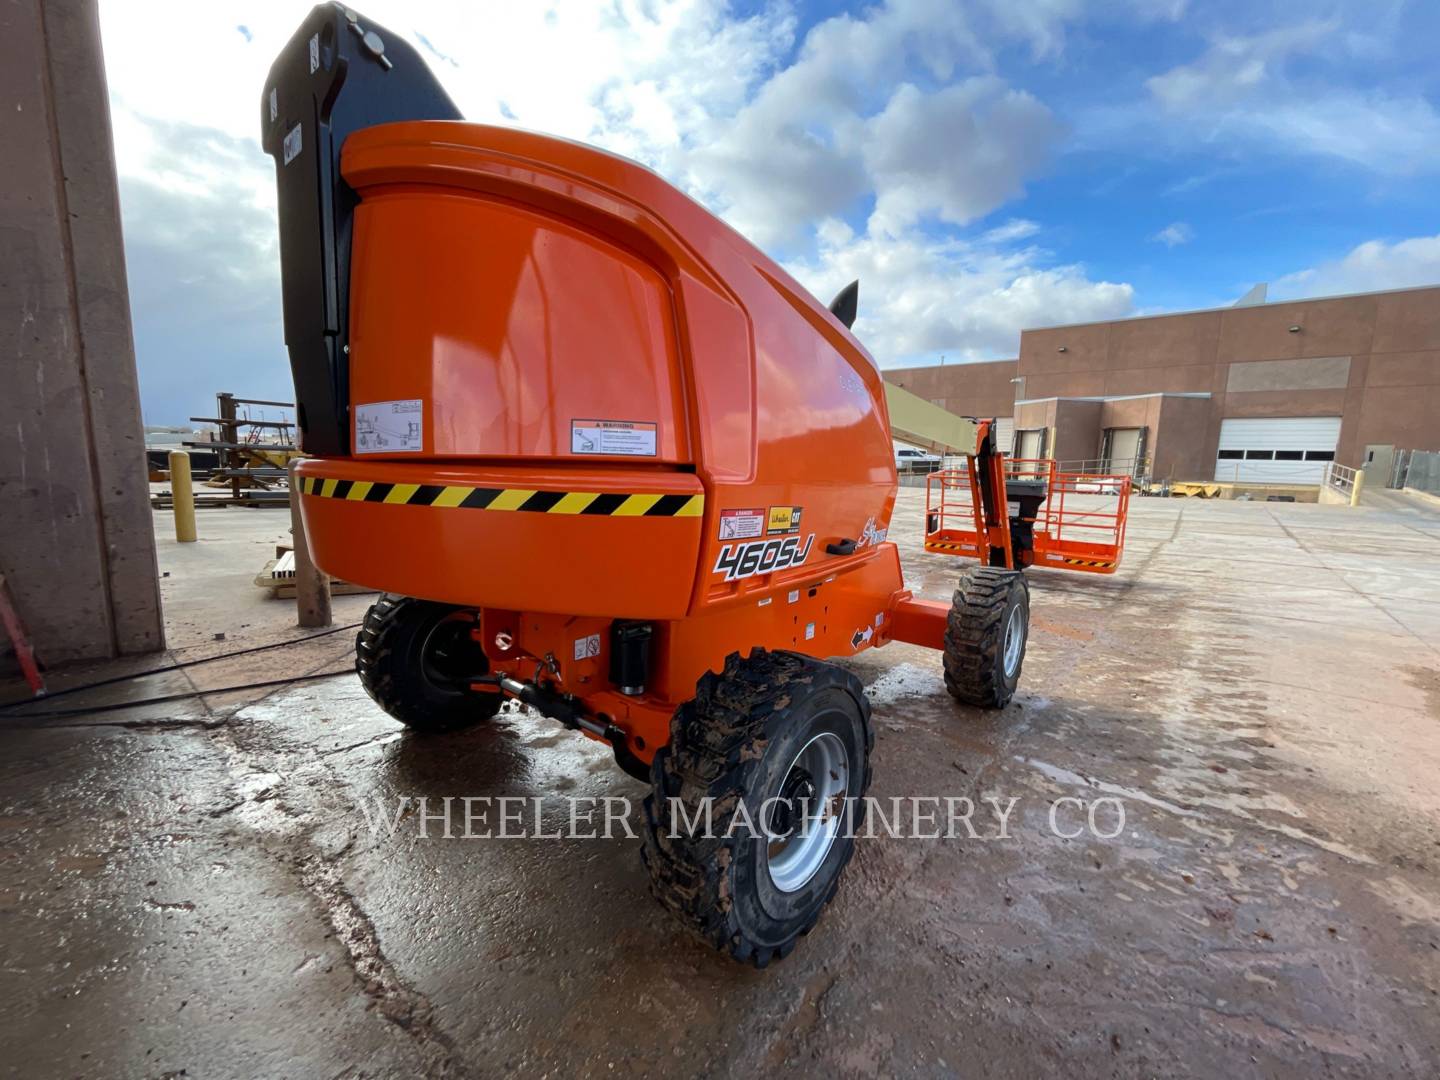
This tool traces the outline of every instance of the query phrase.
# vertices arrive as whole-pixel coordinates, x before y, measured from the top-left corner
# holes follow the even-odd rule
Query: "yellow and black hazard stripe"
[[[1069,565],[1082,566],[1096,568],[1109,568],[1114,566],[1113,561],[1086,560],[1073,558],[1066,558],[1062,561]]]
[[[634,517],[699,517],[703,514],[704,494],[636,494],[558,491],[342,480],[307,476],[298,480],[302,494],[359,502],[436,507],[581,515]]]
[[[949,551],[970,550],[975,550],[975,545],[971,544],[964,544],[952,542],[932,541],[927,540],[924,545],[927,550]]]

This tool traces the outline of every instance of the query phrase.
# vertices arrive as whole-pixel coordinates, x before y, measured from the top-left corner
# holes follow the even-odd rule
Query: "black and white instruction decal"
[[[572,453],[632,456],[657,456],[657,427],[654,423],[592,419],[573,419],[571,425]]]
[[[419,398],[357,405],[355,411],[355,450],[356,454],[373,453],[423,452],[423,402]]]
[[[288,166],[294,158],[298,156],[302,148],[302,127],[298,122],[284,138],[283,143],[283,164]]]
[[[573,653],[575,661],[598,657],[600,653],[600,636],[598,632],[575,640]]]

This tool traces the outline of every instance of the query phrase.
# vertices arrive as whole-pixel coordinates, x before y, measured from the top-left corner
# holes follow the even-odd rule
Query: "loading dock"
[[[1217,482],[1320,485],[1327,463],[1334,460],[1341,427],[1341,417],[1229,418],[1222,421],[1214,478]]]

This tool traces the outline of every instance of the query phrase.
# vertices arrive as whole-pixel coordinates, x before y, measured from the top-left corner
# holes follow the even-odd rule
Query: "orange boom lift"
[[[995,455],[977,466],[973,458],[962,468],[940,470],[927,475],[924,549],[928,552],[974,558],[991,565],[1023,568],[1035,566],[1111,575],[1121,566],[1132,481],[1130,476],[1059,471],[1055,461],[1046,459],[1003,459]],[[999,485],[1005,491],[1005,509],[985,495]]]
[[[1028,590],[1012,559],[965,573],[949,605],[916,599],[904,587],[896,546],[886,538],[897,486],[885,397],[877,365],[852,334],[858,292],[852,284],[827,309],[731,228],[642,166],[593,148],[522,131],[467,124],[406,41],[337,4],[316,7],[275,61],[262,96],[263,147],[276,159],[285,323],[304,449],[297,494],[315,561],[331,574],[384,590],[357,638],[357,672],[383,709],[419,733],[452,729],[493,718],[508,697],[612,747],[619,765],[648,783],[643,852],[656,896],[707,942],[758,967],[787,954],[836,892],[871,775],[871,712],[856,676],[829,661],[898,640],[941,650],[950,693],[977,706],[1004,706],[1019,680],[1028,628]],[[977,425],[973,493],[1003,506],[1004,484],[986,424]]]

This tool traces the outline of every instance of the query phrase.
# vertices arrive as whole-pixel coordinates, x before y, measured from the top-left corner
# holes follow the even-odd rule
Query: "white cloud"
[[[1290,299],[1432,285],[1440,285],[1440,235],[1410,238],[1396,242],[1373,240],[1358,245],[1341,258],[1282,277],[1270,286],[1271,299]]]
[[[1173,222],[1150,237],[1151,241],[1161,243],[1171,248],[1189,243],[1194,237],[1194,229],[1185,222]]]
[[[1248,37],[1226,36],[1215,39],[1205,53],[1195,61],[1146,80],[1147,89],[1163,105],[1171,109],[1211,108],[1232,105],[1243,100],[1277,74],[1276,70],[1291,54],[1312,48],[1336,29],[1334,22],[1310,21]]]
[[[966,72],[987,72],[994,62],[979,26],[1008,37],[1021,36],[1037,49],[1054,47],[1050,40],[1037,38],[1035,27],[993,16],[1006,5],[961,5],[945,0],[889,0],[858,18],[841,14],[816,25],[805,36],[794,62],[768,79],[733,117],[718,116],[700,129],[685,175],[695,190],[740,230],[765,248],[796,247],[816,220],[848,211],[871,192],[900,226],[922,213],[935,212],[952,221],[968,221],[1013,192],[1037,153],[1028,145],[1045,137],[1034,114],[1049,112],[1027,95],[1008,96],[1003,82],[993,78],[957,82],[926,94],[904,81],[915,74],[948,85]],[[1013,140],[1002,125],[1012,116],[1020,123]],[[981,157],[964,157],[969,143]]]
[[[312,6],[309,0],[251,0],[241,8],[176,0],[154,0],[139,19],[132,4],[103,0],[101,14],[144,406],[150,420],[172,423],[207,410],[217,386],[277,398],[289,381],[280,318],[274,166],[259,146],[261,95],[271,63]],[[517,124],[597,144],[644,161],[683,182],[685,140],[715,116],[737,110],[793,43],[793,18],[779,5],[744,19],[731,18],[724,0],[680,0],[652,5],[631,0],[585,5],[427,3],[422,10],[403,0],[369,0],[364,14],[397,35],[407,32],[467,117],[478,122]],[[236,370],[245,371],[246,387],[232,386]]]
[[[1000,53],[1014,46],[1027,47],[1033,59],[1055,60],[1063,52],[1069,27],[1087,13],[1084,0],[974,0],[883,0],[858,15],[840,14],[813,26],[798,45],[793,62],[760,83],[751,100],[732,115],[718,114],[689,134],[683,169],[661,171],[680,182],[763,248],[789,250],[802,246],[815,221],[854,210],[864,199],[875,199],[877,228],[900,229],[929,215],[950,223],[969,223],[1013,197],[1055,150],[1063,131],[1046,105],[996,76]],[[1163,8],[1145,0],[1119,5],[1122,20],[1174,18],[1184,0]]]
[[[1039,233],[1035,222],[1012,219],[964,243],[922,231],[975,222],[1020,193],[1061,139],[1061,127],[1045,104],[995,75],[998,53],[1019,45],[1036,58],[1059,58],[1082,0],[976,0],[889,0],[819,22],[800,39],[789,0],[774,0],[739,18],[725,0],[631,0],[555,5],[504,2],[368,0],[363,14],[415,44],[470,121],[521,126],[591,143],[649,164],[770,251],[789,256],[822,291],[862,275],[862,331],[878,355],[896,359],[935,349],[976,356],[1013,353],[1018,328],[1028,322],[1104,317],[1130,309],[1130,286],[1090,281],[1079,266],[1049,267],[1044,252],[1016,246]],[[310,7],[310,0],[250,0],[241,8],[174,0],[154,0],[141,18],[122,0],[102,0],[101,10],[146,410],[159,423],[200,411],[215,386],[276,396],[288,375],[279,320],[273,165],[258,146],[261,94],[270,64]],[[872,222],[858,239],[832,218],[857,215],[873,199]],[[251,386],[231,387],[237,369]]]
[[[813,257],[791,261],[786,267],[816,295],[826,300],[850,280],[860,280],[860,313],[854,331],[884,367],[943,354],[953,359],[990,359],[1014,356],[1023,327],[1116,318],[1133,312],[1133,291],[1130,285],[1090,280],[1081,266],[1041,267],[1046,253],[1037,250],[1003,251],[987,244],[932,238],[913,230],[900,236],[873,233],[857,237],[849,227],[832,219],[819,227],[819,248]]]
[[[1145,81],[1152,99],[1168,114],[1184,118],[1186,133],[1213,142],[1233,141],[1342,160],[1385,175],[1406,175],[1440,169],[1440,112],[1422,95],[1355,89],[1329,71],[1317,75],[1315,65],[1335,64],[1352,53],[1374,51],[1366,38],[1340,32],[1338,21],[1308,21],[1251,36],[1218,36],[1198,59]],[[1312,70],[1302,76],[1292,69],[1291,59],[1304,58]],[[1365,56],[1368,67],[1375,58]]]
[[[980,242],[985,245],[1003,245],[1032,237],[1041,231],[1039,224],[1033,221],[1017,218],[1008,221],[987,231],[982,236]]]
[[[1046,162],[1062,131],[1047,107],[1027,93],[1012,90],[993,77],[977,77],[927,95],[908,83],[897,89],[884,111],[867,123],[863,155],[877,194],[871,226],[885,232],[898,232],[931,212],[950,224],[966,224],[986,214],[1020,192],[1022,181]]]
[[[1236,129],[1313,155],[1330,156],[1385,175],[1409,175],[1440,170],[1440,113],[1423,97],[1396,98],[1377,93],[1333,92],[1311,99],[1282,102],[1235,121]]]

